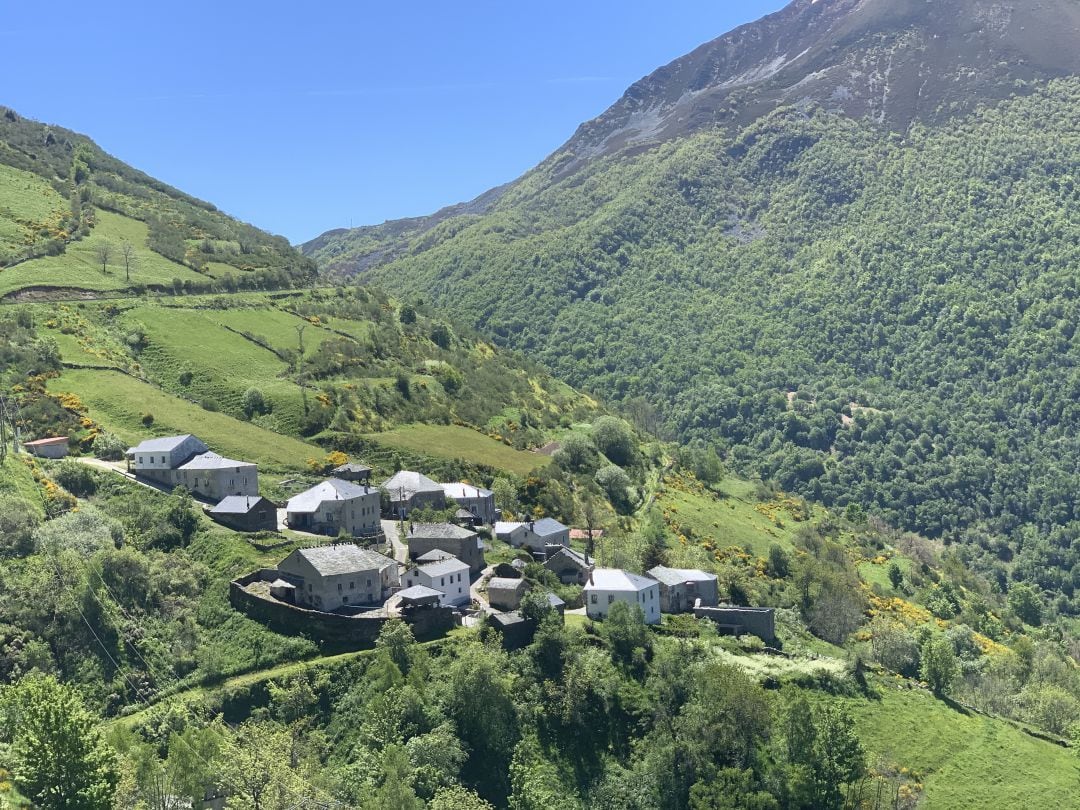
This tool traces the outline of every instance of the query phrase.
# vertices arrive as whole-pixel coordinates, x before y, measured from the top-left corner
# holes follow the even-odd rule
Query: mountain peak
[[[558,154],[573,156],[561,168],[564,174],[590,159],[632,148],[639,149],[707,127],[724,126],[741,127],[782,104],[820,107],[854,117],[867,116],[892,129],[903,132],[914,120],[935,120],[1014,93],[1026,82],[1080,73],[1080,2],[1068,0],[796,0],[783,9],[713,40],[634,83],[616,103],[597,118],[583,124]]]

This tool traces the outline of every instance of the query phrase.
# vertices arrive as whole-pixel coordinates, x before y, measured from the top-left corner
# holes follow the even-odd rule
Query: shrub
[[[142,424],[147,427],[151,426],[154,422],[154,417],[152,413],[147,412],[142,414],[141,419]]]
[[[54,477],[57,482],[76,497],[84,497],[94,494],[97,489],[96,481],[90,469],[82,463],[72,460],[64,460],[60,465]]]
[[[92,446],[92,451],[95,457],[106,460],[119,460],[123,458],[127,447],[126,443],[114,434],[107,432],[103,432],[95,436]]]

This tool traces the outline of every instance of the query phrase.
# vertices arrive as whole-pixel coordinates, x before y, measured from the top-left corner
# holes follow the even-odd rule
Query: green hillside
[[[410,243],[403,256],[366,276],[423,293],[509,347],[528,350],[567,380],[617,402],[681,440],[715,444],[735,469],[775,480],[781,487],[835,507],[854,502],[893,525],[966,546],[972,564],[1005,587],[1011,579],[1035,581],[1063,612],[1075,613],[1073,569],[1080,560],[1074,540],[1078,517],[1074,380],[1078,191],[1074,171],[1080,146],[1076,125],[1080,80],[1025,85],[1028,95],[933,125],[915,124],[903,136],[823,111],[780,110],[737,131],[706,131],[650,148],[593,160],[567,177],[558,154],[506,190],[487,214],[449,219]]]
[[[0,107],[0,297],[24,296],[72,295],[143,288],[190,290],[285,287],[309,281],[314,267],[296,253],[286,241],[228,217],[213,206],[167,186],[108,155],[86,137],[70,131],[21,118],[15,111]]]

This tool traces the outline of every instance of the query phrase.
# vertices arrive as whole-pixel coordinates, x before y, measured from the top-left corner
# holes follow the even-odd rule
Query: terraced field
[[[551,458],[531,452],[517,450],[469,428],[453,425],[411,424],[382,433],[368,434],[365,438],[384,446],[447,459],[461,459],[523,476],[535,469],[551,462]]]

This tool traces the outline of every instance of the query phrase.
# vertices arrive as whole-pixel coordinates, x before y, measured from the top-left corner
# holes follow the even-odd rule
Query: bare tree
[[[121,244],[120,248],[125,270],[126,279],[129,283],[131,270],[136,261],[136,255],[134,245],[125,239]]]
[[[112,248],[111,243],[107,240],[103,240],[97,245],[96,252],[97,259],[101,262],[103,274],[107,274],[108,261],[112,258]]]

